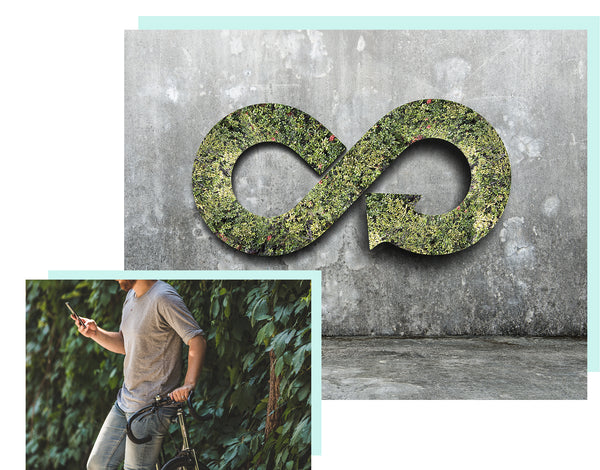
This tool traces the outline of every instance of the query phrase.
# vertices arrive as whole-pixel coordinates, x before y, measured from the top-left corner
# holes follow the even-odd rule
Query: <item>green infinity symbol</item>
[[[213,127],[200,145],[194,164],[193,175],[193,191],[196,204],[206,224],[223,242],[242,252],[266,256],[285,255],[302,249],[324,234],[405,149],[415,142],[425,139],[442,139],[455,145],[465,156],[471,168],[471,186],[465,198],[455,209],[440,215],[424,215],[413,209],[420,196],[416,195],[375,193],[366,195],[367,220],[370,248],[386,242],[411,252],[429,255],[442,255],[460,251],[478,242],[490,231],[501,216],[509,197],[511,176],[510,163],[504,144],[492,126],[478,113],[463,105],[447,100],[429,99],[410,102],[395,109],[383,117],[345,154],[346,147],[324,126],[306,113],[289,106],[270,103],[247,106],[231,113]],[[274,141],[293,150],[322,178],[292,210],[275,217],[263,217],[250,212],[237,201],[232,184],[232,171],[239,157],[253,145]]]

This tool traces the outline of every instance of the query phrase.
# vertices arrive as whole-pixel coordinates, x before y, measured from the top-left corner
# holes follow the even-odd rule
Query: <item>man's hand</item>
[[[86,337],[91,338],[97,334],[98,328],[95,321],[87,318],[80,317],[84,324],[82,326],[76,317],[72,313],[71,316],[75,323],[78,328],[79,333]]]
[[[169,395],[170,398],[178,402],[182,402],[186,401],[188,397],[195,387],[192,385],[184,385],[172,391]]]
[[[81,318],[83,325],[80,324],[77,318],[72,314],[71,317],[74,321],[80,334],[93,340],[109,351],[121,354],[126,354],[124,343],[124,339],[121,331],[115,332],[107,331],[99,327],[94,320],[86,318]]]

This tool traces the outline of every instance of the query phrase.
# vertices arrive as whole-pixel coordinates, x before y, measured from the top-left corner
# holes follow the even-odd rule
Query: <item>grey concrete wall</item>
[[[322,329],[326,335],[497,335],[582,335],[586,333],[586,34],[576,31],[181,31],[132,31],[125,34],[125,269],[319,269],[323,274]],[[454,255],[439,257],[417,256],[387,245],[368,251],[364,199],[359,200],[321,239],[297,253],[279,258],[261,258],[239,253],[220,242],[204,225],[193,200],[191,174],[196,148],[213,125],[231,111],[256,102],[278,102],[297,107],[319,120],[350,148],[382,115],[405,103],[422,98],[443,98],[457,101],[481,113],[498,131],[508,150],[512,167],[512,189],[506,211],[494,230],[477,245]],[[453,208],[465,195],[469,181],[463,158],[444,146],[425,143],[406,152],[369,191],[423,194],[422,212],[441,213]],[[248,153],[234,171],[234,187],[242,204],[262,215],[276,215],[294,206],[319,179],[293,154],[268,146]]]

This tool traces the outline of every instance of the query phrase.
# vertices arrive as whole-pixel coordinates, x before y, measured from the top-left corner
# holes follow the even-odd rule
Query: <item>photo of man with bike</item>
[[[314,386],[319,377],[312,365],[312,317],[316,309],[311,288],[321,279],[311,271],[297,279],[286,279],[287,271],[263,279],[253,273],[241,273],[243,279],[213,278],[214,272],[194,273],[195,279],[137,280],[83,279],[71,274],[69,279],[26,280],[26,456],[28,470],[67,470],[78,468],[189,470],[310,470],[312,453],[318,450],[319,441],[313,442],[313,425],[319,426],[320,415],[313,416],[313,402],[320,400],[320,387]],[[108,278],[126,277],[129,273],[115,270]]]

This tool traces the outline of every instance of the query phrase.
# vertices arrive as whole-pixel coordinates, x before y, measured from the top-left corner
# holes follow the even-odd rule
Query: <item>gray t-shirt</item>
[[[124,368],[124,381],[117,398],[117,404],[124,412],[134,412],[153,401],[157,394],[165,395],[180,385],[182,364],[182,340],[186,345],[189,340],[203,332],[174,288],[163,281],[158,281],[138,299],[133,289],[129,291],[124,302],[120,330],[123,334],[125,351]]]

